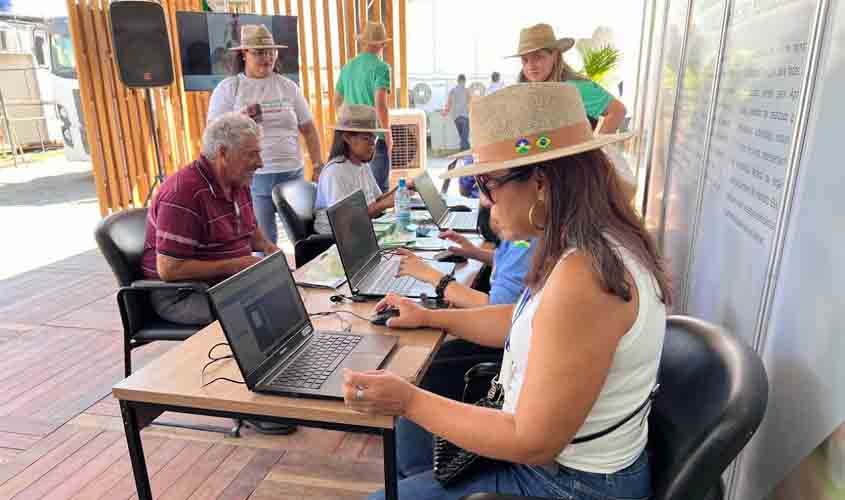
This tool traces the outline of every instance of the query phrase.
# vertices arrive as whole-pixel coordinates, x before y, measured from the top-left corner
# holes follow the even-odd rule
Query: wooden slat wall
[[[156,157],[153,140],[150,136],[146,94],[143,90],[126,88],[120,80],[110,36],[108,13],[109,0],[66,0],[79,75],[83,118],[91,147],[94,177],[101,215],[143,205],[154,186],[156,175]],[[324,156],[328,153],[332,136],[329,126],[335,123],[334,88],[339,69],[359,53],[356,37],[367,20],[382,20],[393,42],[386,48],[385,59],[393,68],[399,105],[407,106],[407,68],[405,41],[405,0],[334,0],[251,0],[237,11],[271,15],[298,15],[300,66],[300,85],[314,115]],[[176,11],[201,11],[201,0],[160,0],[166,14],[174,63],[174,84],[151,92],[161,156],[165,173],[169,176],[198,155],[210,97],[210,92],[186,92],[183,85],[179,42],[176,30]],[[311,175],[310,159],[306,166],[306,177]],[[398,13],[398,26],[394,26],[394,11]],[[395,66],[397,53],[400,67]]]

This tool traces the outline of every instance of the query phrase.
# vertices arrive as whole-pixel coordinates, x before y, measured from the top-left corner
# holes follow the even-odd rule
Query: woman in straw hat
[[[330,155],[330,159],[320,175],[315,204],[315,232],[322,234],[333,234],[325,209],[358,190],[363,191],[368,207],[368,214],[373,218],[380,216],[388,207],[392,207],[394,203],[393,190],[383,194],[369,166],[369,162],[373,159],[376,147],[376,134],[386,129],[380,128],[375,108],[369,106],[349,104],[340,108]]]
[[[304,163],[299,141],[300,133],[304,138],[312,162],[317,170],[323,163],[319,138],[308,104],[296,83],[277,73],[278,50],[287,47],[275,43],[271,32],[263,25],[244,25],[241,30],[240,45],[229,50],[237,51],[238,62],[236,74],[218,84],[211,96],[208,113],[207,124],[225,112],[242,111],[249,115],[262,125],[264,135],[261,154],[263,167],[256,172],[251,187],[254,209],[259,226],[272,242],[276,243],[278,238],[275,206],[272,200],[272,190],[275,185],[303,178]]]
[[[509,57],[520,57],[523,65],[518,78],[518,82],[568,82],[577,87],[584,103],[586,113],[594,129],[602,118],[601,126],[596,132],[604,134],[616,132],[624,119],[626,111],[624,104],[590,79],[574,71],[564,60],[563,54],[575,45],[574,38],[556,38],[553,29],[550,25],[540,23],[521,30],[517,53]]]
[[[558,83],[530,83],[511,86],[478,100],[470,115],[473,151],[478,162],[449,172],[445,176],[475,175],[482,193],[482,205],[490,207],[503,238],[511,240],[536,238],[536,247],[525,293],[517,304],[458,310],[425,310],[412,301],[390,295],[377,308],[395,307],[400,315],[387,321],[390,327],[411,328],[430,326],[482,345],[504,347],[504,358],[496,384],[503,394],[501,410],[457,402],[428,393],[388,371],[345,372],[346,405],[367,414],[394,415],[409,419],[432,433],[416,442],[399,442],[400,497],[404,499],[456,499],[473,492],[483,491],[557,498],[648,498],[651,494],[647,444],[649,403],[654,391],[664,335],[669,286],[663,263],[641,221],[624,199],[615,172],[600,147],[630,137],[626,134],[594,136],[575,87]],[[432,449],[431,434],[440,436],[464,449],[490,458],[446,488],[435,479],[431,459],[420,451]],[[407,455],[421,457],[415,464]]]

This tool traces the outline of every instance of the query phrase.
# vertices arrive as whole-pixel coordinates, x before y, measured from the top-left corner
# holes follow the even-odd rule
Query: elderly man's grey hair
[[[221,147],[225,147],[229,151],[238,150],[247,138],[254,137],[261,139],[262,131],[253,119],[239,112],[229,112],[218,117],[207,126],[203,134],[201,152],[204,157],[213,161],[217,156]]]

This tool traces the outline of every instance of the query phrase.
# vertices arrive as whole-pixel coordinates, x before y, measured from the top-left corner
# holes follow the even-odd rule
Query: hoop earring
[[[538,203],[542,203],[538,200],[533,203],[529,209],[528,216],[529,223],[536,229],[539,231],[545,230],[545,225],[541,225],[534,222],[534,211]]]

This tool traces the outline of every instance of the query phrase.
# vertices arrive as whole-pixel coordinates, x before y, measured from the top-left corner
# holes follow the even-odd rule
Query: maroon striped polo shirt
[[[156,255],[160,253],[173,258],[212,261],[251,255],[253,250],[251,244],[257,225],[248,186],[231,190],[230,199],[226,197],[208,161],[202,157],[181,169],[164,182],[148,210],[142,266],[144,277],[152,279],[160,279],[156,268]]]

